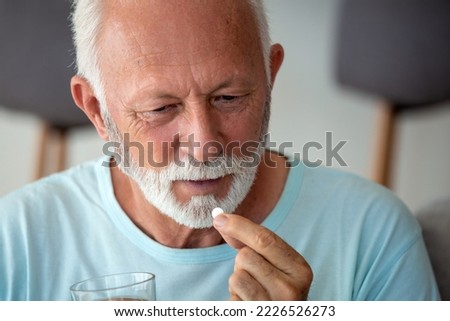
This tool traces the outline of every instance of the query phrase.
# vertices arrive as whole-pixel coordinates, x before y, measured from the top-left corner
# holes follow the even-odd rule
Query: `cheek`
[[[249,113],[248,115],[242,116],[230,123],[228,131],[229,135],[226,139],[225,152],[227,155],[242,156],[251,156],[257,154],[262,130],[262,121],[263,117],[258,113]]]
[[[227,131],[232,139],[242,142],[249,141],[258,141],[261,133],[264,115],[263,108],[250,108],[237,115],[233,115],[231,118],[226,121],[227,127]]]
[[[129,148],[129,152],[133,159],[139,160],[141,165],[143,164],[145,167],[158,168],[167,166],[173,159],[174,151],[173,153],[174,140],[177,133],[177,127],[175,126],[166,125],[155,129],[147,130],[143,128],[136,134],[132,138],[130,134],[130,140],[128,144]],[[125,140],[125,147],[127,143]]]
[[[255,117],[249,120],[246,120],[241,117],[230,123],[232,124],[225,129],[226,141],[232,141],[245,142],[251,140],[257,140],[259,135],[260,129],[260,125],[255,121]]]

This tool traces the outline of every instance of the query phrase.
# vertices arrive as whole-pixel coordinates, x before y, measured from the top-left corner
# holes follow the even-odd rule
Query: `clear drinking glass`
[[[78,301],[156,301],[155,278],[155,274],[144,272],[134,272],[132,273],[125,273],[109,275],[90,279],[79,282],[71,286],[70,289],[73,300]]]

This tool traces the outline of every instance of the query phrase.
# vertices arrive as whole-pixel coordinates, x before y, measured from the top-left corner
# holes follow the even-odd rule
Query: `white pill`
[[[211,214],[213,217],[214,218],[223,213],[224,213],[223,209],[219,207],[217,207],[213,209],[211,213]]]

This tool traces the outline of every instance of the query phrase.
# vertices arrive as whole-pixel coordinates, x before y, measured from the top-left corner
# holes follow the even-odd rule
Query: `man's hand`
[[[306,300],[313,277],[311,268],[302,256],[273,232],[239,215],[227,214],[221,214],[214,219],[214,226],[229,245],[239,250],[236,257],[234,271],[229,280],[230,300]]]

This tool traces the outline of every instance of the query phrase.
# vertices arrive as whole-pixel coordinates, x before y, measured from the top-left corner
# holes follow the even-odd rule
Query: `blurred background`
[[[335,161],[332,166],[373,180],[374,161],[377,157],[375,150],[380,127],[378,121],[381,102],[386,101],[382,94],[356,88],[342,83],[336,75],[339,48],[342,2],[335,0],[265,0],[273,41],[283,44],[285,51],[285,60],[276,82],[273,94],[271,129],[271,140],[279,143],[292,141],[294,146],[286,151],[302,153],[302,148],[307,142],[314,141],[326,146],[326,132],[333,132],[333,147],[340,141],[348,141],[338,152],[348,166],[342,166]],[[450,102],[437,102],[438,108],[404,109],[397,121],[390,187],[414,212],[433,201],[450,196]],[[0,197],[32,181],[36,176],[36,166],[43,132],[41,118],[28,111],[16,111],[13,106],[3,104],[0,108]],[[55,126],[65,134],[67,150],[66,166],[72,166],[101,156],[103,143],[90,126],[77,126],[72,130],[68,124]],[[309,156],[311,160],[320,159],[325,160],[325,151],[312,151]],[[0,3],[0,12],[8,9],[8,0]],[[0,60],[0,79],[6,67],[5,62]],[[28,62],[33,62],[34,52],[27,52]],[[9,45],[2,40],[0,51],[4,51]],[[61,90],[70,90],[68,81]],[[27,1],[35,5],[44,1]],[[39,77],[46,78],[45,71]],[[76,108],[72,105],[62,108]],[[49,2],[64,3],[60,0]]]

